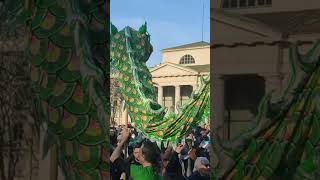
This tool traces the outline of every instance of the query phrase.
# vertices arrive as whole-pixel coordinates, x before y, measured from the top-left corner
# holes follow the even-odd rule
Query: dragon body
[[[157,142],[176,142],[181,139],[206,118],[208,119],[210,102],[210,87],[209,78],[206,80],[203,79],[203,83],[196,93],[194,92],[190,101],[183,106],[178,114],[170,113],[166,113],[166,109],[157,103],[156,99],[156,94],[153,85],[151,75],[145,63],[148,59],[153,49],[150,43],[150,36],[147,31],[147,26],[145,23],[138,31],[126,26],[122,31],[118,31],[115,26],[111,25],[111,53],[112,65],[117,71],[117,78],[119,82],[120,90],[132,121],[133,125],[144,134],[148,138]]]
[[[257,118],[259,123],[252,129],[241,135],[229,143],[222,143],[217,135],[215,135],[213,146],[214,153],[218,160],[213,170],[213,179],[256,179],[260,180],[267,179],[319,179],[320,157],[320,103],[319,99],[320,95],[320,66],[319,55],[320,45],[318,41],[310,51],[306,54],[299,53],[297,44],[293,44],[290,50],[290,58],[292,70],[292,77],[287,89],[278,103],[270,103],[270,99],[271,95],[267,95],[261,103],[260,112]],[[302,71],[297,71],[299,67]],[[299,72],[299,77],[295,76]]]

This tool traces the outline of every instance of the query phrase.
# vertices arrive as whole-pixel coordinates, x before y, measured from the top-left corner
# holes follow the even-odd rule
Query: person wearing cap
[[[194,169],[192,175],[187,178],[187,180],[210,180],[210,164],[209,160],[205,157],[198,157],[195,162],[194,167]]]

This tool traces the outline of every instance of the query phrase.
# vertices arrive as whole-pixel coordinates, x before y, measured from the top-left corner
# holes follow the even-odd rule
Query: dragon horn
[[[142,34],[145,34],[147,31],[147,22],[145,22],[144,25],[143,25],[139,28],[139,32]]]
[[[116,35],[114,34],[118,33],[118,28],[117,30],[116,26],[111,23],[110,24],[110,35]]]

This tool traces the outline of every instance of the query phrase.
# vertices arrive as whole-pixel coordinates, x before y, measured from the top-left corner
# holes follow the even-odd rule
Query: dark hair
[[[157,144],[154,143],[150,141],[145,141],[143,144],[142,148],[141,150],[145,160],[150,163],[151,163],[155,171],[161,170],[160,169],[160,163],[159,163],[161,160],[161,151],[157,145]]]
[[[142,144],[143,143],[134,143],[132,146],[133,149],[137,148],[141,148]]]

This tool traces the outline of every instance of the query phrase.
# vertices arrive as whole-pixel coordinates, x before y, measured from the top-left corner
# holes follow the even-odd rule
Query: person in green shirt
[[[159,175],[160,171],[161,156],[161,152],[157,145],[156,144],[151,142],[152,141],[145,141],[141,147],[140,150],[141,152],[139,157],[138,155],[138,162],[142,165],[139,165],[131,164],[130,169],[130,177],[134,180],[162,180],[162,177]]]
[[[127,175],[127,177],[129,173],[129,178],[124,178],[127,180],[127,179],[136,180],[162,180],[162,177],[158,174],[160,174],[161,152],[158,146],[154,143],[148,140],[144,142],[139,150],[140,152],[134,155],[136,160],[139,164],[128,163],[128,162],[123,160],[120,156],[123,149],[124,144],[126,143],[130,134],[128,130],[124,128],[121,133],[121,134],[118,145],[111,155],[110,158],[111,163],[118,164],[118,166],[122,166]]]

